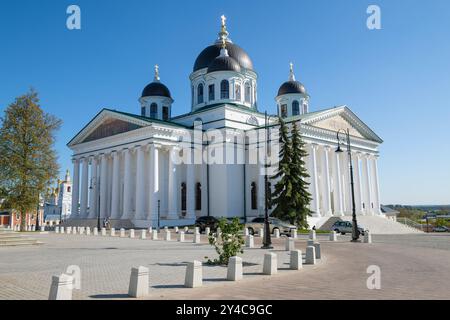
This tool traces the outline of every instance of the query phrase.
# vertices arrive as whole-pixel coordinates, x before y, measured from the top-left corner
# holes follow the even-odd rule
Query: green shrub
[[[243,253],[244,252],[242,248],[244,244],[244,239],[241,233],[245,225],[239,223],[239,219],[236,216],[231,222],[224,218],[220,218],[218,225],[220,229],[220,235],[216,237],[216,233],[211,233],[208,237],[209,243],[214,246],[216,251],[220,258],[212,260],[208,259],[208,264],[214,264],[227,265],[230,257],[235,256],[239,253]]]

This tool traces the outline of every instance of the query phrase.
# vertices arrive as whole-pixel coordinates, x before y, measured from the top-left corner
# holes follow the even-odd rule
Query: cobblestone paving
[[[259,249],[260,239],[255,237],[255,249],[246,250],[244,256],[244,280],[237,283],[225,281],[226,267],[203,266],[204,287],[193,289],[183,288],[186,261],[196,260],[206,261],[205,256],[216,257],[215,251],[206,243],[206,237],[202,236],[203,244],[199,244],[135,239],[79,235],[60,235],[52,233],[36,236],[44,245],[32,247],[16,247],[0,248],[0,299],[47,299],[53,275],[62,274],[69,265],[80,265],[82,276],[81,290],[74,290],[74,299],[120,299],[127,298],[128,285],[131,267],[142,265],[150,268],[150,299],[333,299],[337,298],[352,299],[372,299],[421,298],[425,299],[450,298],[450,236],[433,238],[429,235],[401,236],[373,236],[374,244],[350,244],[346,235],[337,242],[330,242],[323,236],[318,235],[325,258],[316,266],[306,266],[300,271],[288,270],[289,255],[284,249],[284,239],[273,239],[278,259],[279,274],[271,277],[261,275],[263,255],[267,251]],[[382,290],[368,290],[366,286],[367,276],[366,267],[373,264],[380,266],[382,274]],[[300,234],[300,239],[296,241],[296,247],[304,252],[306,245],[306,236]],[[186,235],[186,241],[192,241],[192,235]]]

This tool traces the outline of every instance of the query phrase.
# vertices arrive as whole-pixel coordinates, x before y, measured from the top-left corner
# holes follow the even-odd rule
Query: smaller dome
[[[241,68],[238,62],[233,58],[229,56],[221,56],[223,55],[216,57],[208,67],[208,73],[214,72],[217,71],[231,71],[240,72]]]
[[[306,90],[304,86],[300,82],[289,80],[291,81],[287,81],[281,85],[278,91],[278,96],[286,94],[306,94]]]
[[[142,97],[155,96],[161,96],[171,98],[171,95],[169,90],[164,84],[155,81],[147,85],[144,89],[142,93]]]

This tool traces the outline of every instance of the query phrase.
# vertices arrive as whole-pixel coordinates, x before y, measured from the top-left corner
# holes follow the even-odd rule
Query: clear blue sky
[[[220,15],[226,14],[231,38],[249,53],[259,76],[258,89],[259,109],[275,112],[274,97],[280,84],[288,78],[288,62],[294,62],[297,78],[304,83],[311,96],[311,110],[346,104],[384,140],[379,165],[382,202],[409,204],[450,204],[450,0],[419,1],[409,0],[284,1],[230,0],[225,1],[87,0],[1,0],[0,5],[0,111],[32,86],[39,92],[43,108],[64,121],[56,146],[60,157],[61,171],[72,167],[67,143],[103,106],[139,114],[138,98],[143,88],[153,78],[153,64],[160,64],[161,79],[170,89],[175,100],[173,115],[189,112],[190,98],[189,75],[199,52],[214,41],[219,30]],[[82,12],[82,31],[66,30],[66,8],[71,4],[80,5]],[[382,11],[382,30],[369,31],[366,27],[366,9],[369,4],[378,4]]]

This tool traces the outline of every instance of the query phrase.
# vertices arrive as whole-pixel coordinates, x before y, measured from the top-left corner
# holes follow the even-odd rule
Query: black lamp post
[[[338,146],[335,152],[342,153],[343,151],[341,148],[340,134],[344,134],[346,137],[348,160],[349,158],[350,181],[351,185],[352,207],[352,242],[359,242],[359,234],[357,224],[356,212],[355,205],[354,182],[353,173],[353,169],[351,153],[351,149],[349,129],[345,130],[341,129],[337,131],[337,136]]]
[[[158,220],[157,222],[158,226],[157,230],[159,234],[160,228],[160,201],[159,199],[157,203],[157,208]]]
[[[269,202],[268,195],[269,192],[268,187],[268,169],[267,156],[269,141],[269,134],[268,119],[267,110],[265,113],[265,132],[266,136],[265,143],[265,161],[264,165],[265,169],[265,177],[264,181],[265,185],[264,187],[265,195],[265,206],[264,229],[264,236],[262,249],[273,249],[271,239],[269,219],[268,208],[268,200]]]

